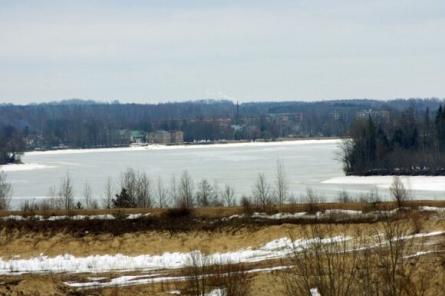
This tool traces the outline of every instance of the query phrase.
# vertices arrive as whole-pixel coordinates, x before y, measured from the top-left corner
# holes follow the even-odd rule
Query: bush
[[[326,296],[349,295],[381,295],[400,296],[423,295],[436,295],[440,290],[432,279],[434,265],[431,261],[434,257],[429,258],[418,256],[419,252],[424,251],[421,239],[412,237],[401,222],[387,220],[382,223],[373,236],[357,232],[353,240],[322,240],[320,239],[335,236],[334,228],[330,226],[323,228],[319,225],[311,225],[304,238],[310,243],[303,245],[294,245],[289,259],[291,268],[278,274],[284,284],[286,295],[311,295],[311,290],[316,288],[320,295]],[[348,230],[344,229],[340,233],[344,233]]]
[[[243,196],[241,199],[240,203],[242,208],[242,212],[245,214],[250,215],[253,213],[253,210],[251,202],[248,197]]]
[[[168,210],[164,213],[164,217],[165,217],[169,219],[181,219],[188,218],[192,217],[193,212],[192,211],[190,208],[185,207],[181,207],[179,208],[174,208],[166,209]]]
[[[319,202],[320,204],[322,200],[312,189],[308,188],[307,191],[306,196],[303,197],[302,202],[304,203],[306,212],[310,214],[314,214],[319,211]]]

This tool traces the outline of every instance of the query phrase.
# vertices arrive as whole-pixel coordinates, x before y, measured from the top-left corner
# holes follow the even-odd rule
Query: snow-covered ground
[[[314,214],[310,214],[306,212],[286,213],[269,214],[256,212],[249,216],[245,214],[237,215],[237,214],[227,217],[221,218],[221,221],[226,221],[234,219],[250,218],[257,219],[279,220],[300,219],[328,219],[337,217],[340,218],[367,218],[374,217],[374,218],[391,216],[397,213],[399,209],[377,211],[363,212],[359,210],[335,209],[328,209],[322,212],[320,211]],[[79,215],[67,216],[65,215],[45,217],[40,215],[26,216],[16,215],[12,215],[0,217],[0,220],[9,220],[22,221],[26,220],[41,221],[75,220],[82,220],[86,219],[93,220],[115,220],[114,216],[110,214],[104,214],[100,215]],[[434,207],[430,206],[420,206],[417,210],[428,212],[445,213],[445,208]],[[128,214],[126,219],[136,219],[150,216],[151,213],[137,213],[133,214]]]
[[[223,253],[216,253],[208,255],[203,254],[199,251],[195,251],[183,253],[179,252],[168,252],[161,255],[150,255],[128,256],[120,254],[112,255],[97,255],[82,257],[78,257],[68,254],[51,257],[43,255],[36,257],[25,259],[16,258],[8,260],[4,260],[0,258],[0,274],[43,273],[43,272],[60,273],[102,273],[116,271],[144,271],[180,268],[190,266],[197,262],[208,264],[252,263],[267,260],[284,258],[296,251],[301,251],[316,243],[327,244],[352,240],[352,237],[340,235],[326,238],[300,239],[293,241],[286,237],[274,240],[269,242],[257,249],[247,248],[236,251]],[[421,233],[395,238],[398,240],[403,240],[430,237],[444,235],[445,231],[435,231],[427,233]],[[375,247],[373,244],[368,247]]]
[[[12,215],[0,217],[1,220],[12,220],[21,221],[25,220],[42,221],[48,221],[71,220],[82,220],[86,219],[93,220],[113,220],[116,218],[110,214],[103,214],[101,215],[80,215],[68,216],[64,215],[56,216],[52,216],[46,217],[39,215],[28,216],[26,217],[18,215]],[[138,212],[137,214],[128,214],[126,219],[136,219],[144,217],[147,217],[151,215],[150,213],[143,214]]]
[[[32,163],[28,163],[26,164],[14,164],[0,165],[0,171],[7,172],[26,171],[38,170],[45,169],[53,168],[53,166],[44,165],[40,164]]]
[[[27,259],[22,259],[0,260],[0,274],[10,275],[28,273],[95,273],[144,271],[149,273],[134,275],[122,275],[112,278],[94,276],[87,278],[87,281],[69,281],[64,284],[76,288],[109,287],[159,283],[164,282],[174,282],[187,280],[188,276],[169,276],[158,272],[156,270],[181,268],[197,264],[217,264],[240,263],[258,262],[263,260],[284,258],[296,251],[302,251],[315,243],[328,244],[338,242],[346,242],[354,239],[348,236],[335,236],[326,238],[302,239],[292,241],[288,238],[277,239],[270,242],[257,249],[248,248],[233,252],[219,253],[205,255],[198,251],[186,253],[166,253],[157,256],[145,255],[138,256],[112,255],[77,257],[68,254],[54,257],[40,256]],[[433,231],[433,232],[413,234],[395,238],[397,240],[404,240],[444,235],[445,231]],[[270,272],[289,268],[292,266],[285,265],[264,268],[250,269],[248,273]],[[420,251],[405,257],[423,256],[433,251]],[[387,240],[361,248],[374,248],[387,243]],[[217,289],[212,291],[209,295],[218,295],[221,291]],[[311,291],[311,295],[320,295],[315,287]]]
[[[405,186],[408,190],[425,191],[445,191],[445,176],[402,176],[401,180]],[[324,184],[333,184],[356,185],[374,185],[379,188],[386,189],[390,188],[393,181],[393,176],[343,176],[329,179],[322,182]]]
[[[274,240],[257,249],[248,248],[232,252],[220,253],[205,255],[198,251],[183,253],[178,252],[155,255],[128,256],[120,254],[112,255],[98,255],[83,257],[78,257],[68,254],[51,257],[43,255],[27,259],[18,259],[18,258],[7,260],[0,259],[0,274],[10,274],[50,272],[55,273],[67,272],[68,273],[87,273],[91,272],[95,273],[115,271],[151,270],[166,269],[172,269],[190,266],[193,264],[194,259],[199,258],[207,263],[222,264],[237,263],[258,262],[263,260],[284,258],[296,250],[302,250],[310,246],[315,243],[327,244],[335,242],[350,240],[352,237],[344,236],[335,236],[321,239],[316,238],[307,240],[301,239],[292,242],[289,238],[282,238]]]
[[[156,273],[148,273],[150,274],[132,275],[120,276],[107,280],[107,277],[89,277],[88,279],[89,281],[78,282],[70,281],[64,283],[70,287],[79,288],[89,288],[93,287],[95,288],[99,287],[103,288],[105,287],[124,286],[146,284],[151,284],[165,282],[177,282],[186,280],[191,277],[185,276],[167,276]],[[280,270],[287,269],[292,266],[274,266],[274,267],[252,269],[245,272],[249,273],[265,273]],[[174,290],[169,293],[174,294],[180,295],[180,291]],[[204,277],[210,275],[200,275]]]

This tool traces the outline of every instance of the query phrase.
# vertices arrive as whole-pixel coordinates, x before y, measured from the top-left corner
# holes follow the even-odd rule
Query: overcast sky
[[[221,98],[244,101],[263,100],[315,100],[345,98],[445,97],[445,0],[359,0],[219,1],[215,0],[103,1],[36,1],[0,0],[0,102],[26,103],[75,98],[140,102],[157,102],[207,98]]]

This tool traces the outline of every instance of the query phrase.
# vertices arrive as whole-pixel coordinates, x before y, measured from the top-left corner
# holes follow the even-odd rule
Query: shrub
[[[169,219],[181,219],[188,218],[192,217],[192,210],[189,208],[185,207],[181,207],[179,208],[173,208],[167,209],[165,213],[164,214],[165,217]]]
[[[249,198],[245,196],[244,195],[241,199],[240,203],[242,208],[242,212],[245,214],[250,215],[253,213],[253,210],[251,202]]]

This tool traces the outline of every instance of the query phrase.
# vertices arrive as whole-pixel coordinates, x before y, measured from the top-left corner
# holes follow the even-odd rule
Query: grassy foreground
[[[62,211],[23,213],[19,212],[2,212],[0,223],[0,256],[4,261],[14,258],[29,259],[43,254],[51,257],[66,254],[82,257],[94,255],[124,254],[129,256],[146,255],[161,255],[166,252],[188,252],[199,249],[203,254],[234,252],[248,248],[257,249],[274,240],[286,237],[293,241],[320,239],[346,235],[350,240],[328,243],[313,243],[307,248],[293,248],[290,253],[283,257],[236,264],[205,262],[202,257],[192,259],[193,264],[185,268],[150,271],[133,270],[98,273],[46,273],[4,274],[0,276],[0,295],[171,295],[176,292],[185,295],[205,295],[215,289],[223,289],[229,295],[309,295],[311,289],[317,288],[321,295],[441,295],[445,288],[445,236],[440,232],[445,230],[445,213],[440,210],[426,211],[418,207],[445,207],[445,201],[407,201],[403,208],[390,215],[372,216],[351,216],[340,214],[317,217],[315,213],[335,209],[360,211],[367,213],[383,211],[387,213],[397,208],[395,204],[390,202],[371,205],[367,203],[343,203],[301,204],[287,205],[281,209],[275,208],[267,209],[269,216],[275,213],[315,212],[306,218],[293,218],[271,219],[251,216],[258,209],[247,209],[238,207],[194,209],[188,213],[163,209],[130,209]],[[124,285],[106,283],[123,276],[139,277],[140,281],[128,282]],[[67,282],[84,283],[93,282],[92,278],[100,278],[99,285],[86,288],[68,286]],[[48,217],[59,215],[68,217],[61,220],[52,221],[32,219],[37,215]],[[92,216],[110,214],[116,219],[110,220],[92,219]],[[13,215],[29,216],[26,220],[4,219]],[[135,219],[128,219],[128,214],[148,214]],[[75,215],[91,216],[77,220],[68,218]],[[160,281],[142,281],[151,278],[165,278]]]

